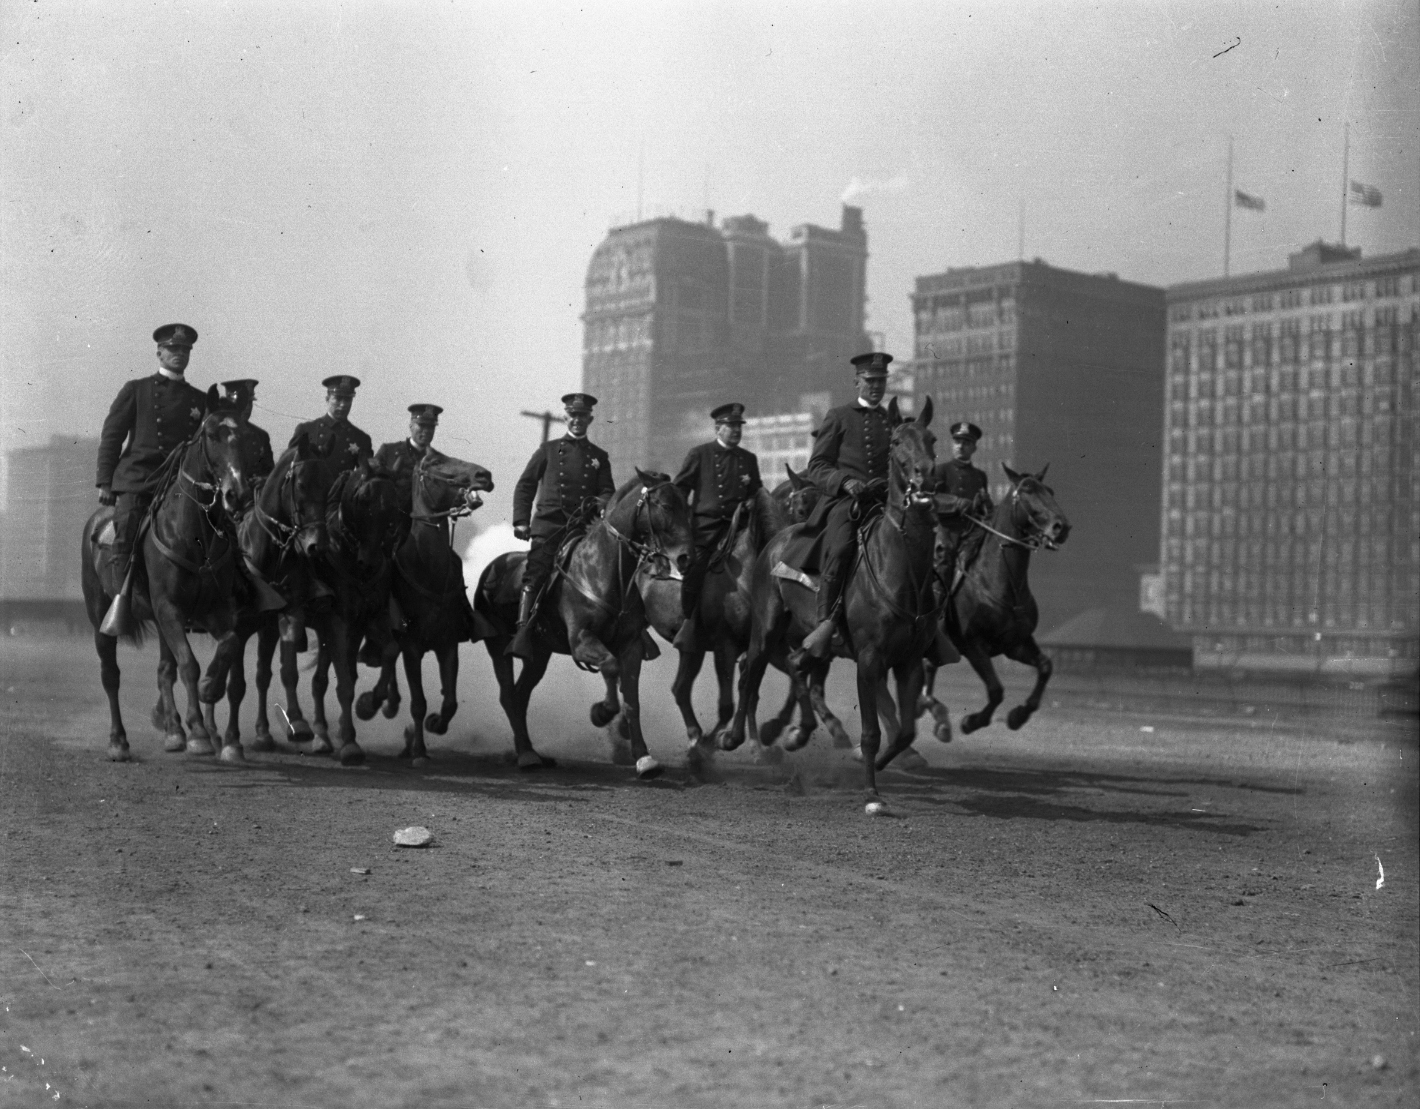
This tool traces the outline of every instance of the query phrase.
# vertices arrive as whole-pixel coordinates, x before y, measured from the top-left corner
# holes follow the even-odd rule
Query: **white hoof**
[[[164,750],[169,753],[179,753],[185,751],[187,744],[186,736],[181,734],[170,734],[165,737],[164,746]]]
[[[865,806],[865,813],[870,816],[877,816],[884,815],[887,811],[887,806],[885,802],[874,800],[876,801],[869,801]]]
[[[864,758],[862,750],[860,745],[853,745],[851,749],[853,759],[857,762],[863,762]]]
[[[222,762],[239,764],[245,762],[243,747],[239,744],[224,745],[221,750],[219,758]]]
[[[662,772],[662,766],[651,756],[647,755],[636,760],[636,773],[639,778],[649,778],[659,776]]]

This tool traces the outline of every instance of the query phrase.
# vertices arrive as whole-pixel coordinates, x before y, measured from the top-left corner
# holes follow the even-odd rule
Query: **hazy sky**
[[[47,441],[51,433],[95,435],[119,386],[156,366],[149,334],[159,323],[186,321],[201,331],[188,376],[199,385],[246,375],[261,379],[257,417],[283,445],[295,422],[323,411],[322,377],[351,371],[365,380],[351,417],[378,442],[403,436],[412,401],[445,405],[437,446],[492,467],[500,484],[485,510],[488,523],[510,515],[512,483],[540,433],[518,410],[546,407],[579,384],[583,283],[590,254],[610,226],[636,217],[640,161],[644,214],[758,214],[779,237],[803,221],[836,227],[845,194],[864,207],[869,239],[869,324],[896,353],[911,353],[909,297],[916,275],[1015,258],[1022,207],[1027,257],[1162,285],[1221,274],[1227,137],[1235,137],[1234,185],[1267,200],[1266,213],[1234,212],[1232,272],[1283,267],[1289,250],[1340,233],[1343,123],[1350,121],[1350,177],[1382,189],[1383,209],[1350,209],[1347,240],[1371,255],[1420,245],[1420,21],[1415,0],[1349,4],[1023,3],[469,3],[27,2],[0,2],[4,95],[0,451]]]

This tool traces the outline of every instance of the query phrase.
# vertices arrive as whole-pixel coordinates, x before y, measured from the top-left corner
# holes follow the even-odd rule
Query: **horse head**
[[[684,494],[666,474],[636,468],[637,477],[616,491],[606,509],[603,519],[614,536],[636,554],[639,561],[649,564],[653,577],[679,579],[689,564],[694,545],[690,505]]]
[[[888,411],[892,427],[890,446],[889,507],[899,506],[903,509],[930,510],[934,503],[935,436],[929,428],[934,410],[931,396],[925,398],[921,411],[916,418],[907,421],[901,416],[896,397],[891,400]]]
[[[209,410],[194,437],[193,445],[199,448],[209,481],[201,482],[188,475],[193,484],[210,492],[213,505],[219,503],[229,519],[235,522],[252,502],[252,492],[243,475],[241,441],[241,419],[239,414],[221,403],[214,385],[208,392]]]
[[[1001,511],[1009,513],[1010,522],[1028,544],[1036,544],[1047,549],[1056,549],[1067,540],[1071,525],[1054,498],[1053,490],[1044,482],[1048,464],[1037,474],[1018,473],[1003,463],[1003,469],[1012,484],[1011,492],[1003,503]]]
[[[785,468],[788,476],[789,488],[785,501],[786,513],[789,523],[801,523],[807,520],[819,500],[820,490],[802,473],[796,472],[786,464]]]
[[[306,434],[302,433],[278,462],[262,496],[263,510],[290,529],[288,543],[301,555],[308,558],[324,552],[329,542],[325,509],[328,489],[323,460],[317,456]],[[271,488],[275,487],[276,505],[266,506]]]
[[[468,514],[482,505],[478,492],[494,490],[491,472],[479,465],[448,456],[429,447],[414,472],[414,519],[430,519],[438,517],[456,517]]]
[[[339,492],[339,515],[345,530],[355,543],[357,569],[362,572],[376,571],[389,559],[408,536],[410,524],[408,514],[403,507],[398,487],[383,469],[369,460],[362,460],[358,467],[347,475]]]

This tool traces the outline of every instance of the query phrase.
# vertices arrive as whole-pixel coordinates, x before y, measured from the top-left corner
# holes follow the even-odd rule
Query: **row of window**
[[[1420,275],[1385,275],[1374,279],[1361,279],[1339,283],[1328,283],[1299,288],[1191,302],[1174,303],[1169,309],[1170,321],[1180,322],[1195,318],[1204,319],[1300,307],[1304,304],[1317,305],[1330,304],[1337,300],[1348,302],[1372,298],[1379,299],[1420,293]]]
[[[1268,395],[1283,397],[1305,389],[1311,391],[1385,388],[1397,384],[1408,385],[1407,376],[1398,372],[1396,360],[1386,358],[1364,363],[1351,361],[1334,363],[1329,366],[1257,368],[1249,369],[1231,368],[1219,373],[1190,372],[1184,367],[1175,367],[1170,371],[1167,387],[1169,401],[1176,401],[1247,396],[1256,400]],[[1412,375],[1417,367],[1412,363],[1408,367]]]
[[[1394,437],[1393,423],[1386,421],[1364,421],[1353,418],[1340,418],[1333,421],[1275,425],[1242,429],[1235,426],[1224,426],[1215,431],[1207,428],[1186,430],[1176,427],[1168,428],[1169,454],[1236,456],[1241,452],[1241,435],[1248,434],[1250,444],[1265,442],[1269,450],[1323,450],[1380,449],[1387,446]],[[1254,445],[1249,449],[1261,449]]]
[[[1322,330],[1307,334],[1283,332],[1276,337],[1232,338],[1219,343],[1211,339],[1200,340],[1195,346],[1186,336],[1176,336],[1170,344],[1169,367],[1172,372],[1211,372],[1218,369],[1241,369],[1245,365],[1256,368],[1336,359],[1411,353],[1415,346],[1410,328],[1386,327],[1367,331],[1349,329],[1338,332]]]

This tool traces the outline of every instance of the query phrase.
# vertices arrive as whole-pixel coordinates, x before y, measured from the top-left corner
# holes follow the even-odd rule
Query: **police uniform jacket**
[[[693,501],[697,541],[718,538],[719,527],[730,520],[739,504],[756,493],[762,486],[756,455],[740,446],[725,447],[716,440],[697,446],[691,450],[674,482]]]
[[[566,524],[570,513],[575,512],[586,498],[598,498],[604,506],[615,491],[609,457],[605,451],[585,438],[578,439],[569,435],[543,444],[530,460],[514,488],[513,526],[529,526],[532,538],[547,538]]]
[[[375,462],[392,478],[401,498],[401,503],[408,510],[412,510],[414,472],[428,450],[419,450],[407,439],[383,444],[374,455]]]
[[[954,458],[938,463],[934,470],[937,498],[937,512],[944,517],[963,516],[971,507],[977,495],[987,490],[988,483],[986,474],[968,461],[963,462]]]
[[[373,444],[369,436],[348,421],[337,422],[327,414],[317,419],[298,425],[288,446],[292,446],[303,433],[307,435],[310,446],[317,455],[325,458],[340,459],[340,470],[353,469],[363,460],[371,458],[373,454]]]
[[[96,485],[110,486],[114,493],[150,493],[153,476],[171,451],[184,443],[197,431],[207,410],[207,395],[184,380],[156,374],[127,382],[119,392],[102,427],[98,454]]]
[[[239,446],[244,477],[253,488],[257,488],[274,469],[274,458],[269,434],[263,429],[253,424],[247,423],[239,430]]]
[[[809,479],[830,499],[841,496],[845,482],[852,478],[864,483],[888,479],[892,425],[887,408],[881,405],[871,409],[857,403],[831,409],[826,415],[817,435],[806,472]]]

